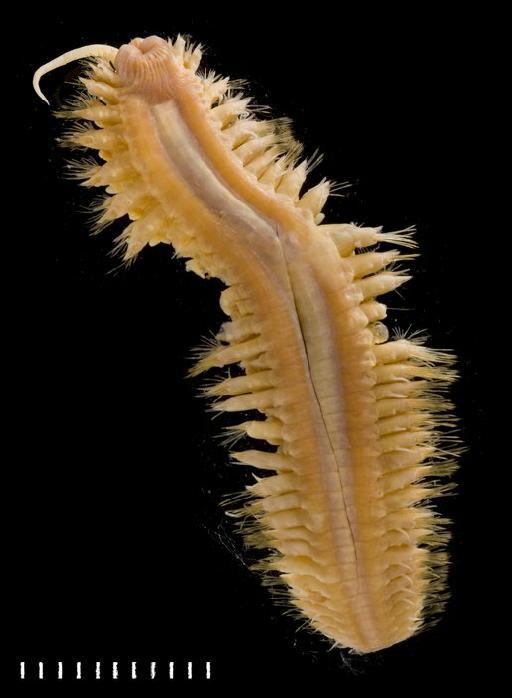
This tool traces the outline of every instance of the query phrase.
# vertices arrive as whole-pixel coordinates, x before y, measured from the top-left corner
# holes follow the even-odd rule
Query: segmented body
[[[266,418],[242,423],[238,429],[275,447],[275,452],[251,450],[231,454],[238,462],[255,468],[262,475],[249,490],[254,497],[245,510],[257,519],[259,534],[251,540],[274,551],[267,563],[288,587],[290,602],[308,618],[312,626],[338,645],[369,653],[408,638],[421,628],[429,612],[442,606],[446,557],[444,524],[428,502],[444,490],[433,477],[449,474],[454,466],[438,447],[438,425],[451,425],[447,404],[437,390],[453,379],[448,356],[406,339],[389,340],[385,326],[386,306],[376,298],[395,289],[410,277],[388,267],[402,257],[397,250],[377,251],[377,243],[413,246],[409,233],[387,234],[375,229],[342,224],[322,225],[322,208],[330,192],[326,181],[302,193],[308,167],[284,122],[259,120],[248,110],[248,101],[224,80],[210,73],[199,75],[200,48],[187,47],[180,37],[174,42],[152,37],[135,40],[115,53],[112,64],[102,58],[94,60],[83,83],[87,92],[75,106],[59,115],[96,124],[72,130],[64,139],[67,144],[96,149],[104,163],[78,168],[86,186],[106,187],[108,195],[97,218],[99,226],[126,215],[132,220],[117,241],[127,261],[148,244],[170,243],[178,255],[188,258],[187,267],[198,274],[219,277],[227,286],[219,302],[230,319],[222,326],[215,345],[199,359],[192,373],[238,363],[245,373],[210,386],[206,392],[217,399],[213,409],[229,411],[259,410]]]

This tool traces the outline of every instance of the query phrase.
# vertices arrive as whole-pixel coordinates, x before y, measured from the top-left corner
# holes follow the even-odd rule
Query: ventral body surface
[[[126,261],[131,260],[147,245],[168,244],[187,261],[187,268],[203,276],[218,277],[226,286],[219,300],[227,317],[215,342],[192,369],[193,374],[238,363],[244,375],[228,376],[207,388],[215,410],[232,412],[258,410],[263,418],[240,423],[239,432],[267,441],[271,449],[232,452],[233,459],[257,473],[241,518],[253,520],[246,541],[271,552],[265,563],[272,576],[287,587],[290,603],[331,643],[363,653],[378,651],[413,636],[442,607],[445,583],[447,524],[431,506],[431,499],[448,489],[438,481],[455,468],[440,440],[453,421],[442,389],[453,380],[449,354],[429,349],[415,337],[389,339],[385,325],[386,305],[379,299],[409,279],[395,264],[411,257],[394,248],[415,246],[409,230],[392,234],[351,224],[323,224],[322,209],[332,188],[326,180],[307,190],[304,185],[310,167],[285,120],[260,120],[234,82],[200,70],[201,48],[154,37],[134,40],[118,49],[97,44],[73,51],[39,69],[33,82],[40,95],[39,80],[45,72],[76,59],[90,58],[80,97],[58,116],[79,121],[64,137],[64,144],[97,150],[100,161],[75,164],[72,172],[88,187],[105,187],[107,194],[97,216],[97,227],[127,216],[127,225],[116,242]]]

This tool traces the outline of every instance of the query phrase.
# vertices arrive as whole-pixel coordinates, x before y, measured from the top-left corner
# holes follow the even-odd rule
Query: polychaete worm
[[[219,278],[226,286],[219,299],[227,318],[211,345],[201,354],[190,374],[238,364],[242,375],[224,377],[205,388],[215,411],[258,411],[261,416],[239,424],[237,433],[268,442],[264,447],[230,453],[234,461],[253,469],[255,483],[247,487],[247,500],[237,513],[253,523],[246,530],[248,544],[270,552],[262,564],[271,579],[286,587],[290,605],[335,646],[369,654],[408,639],[438,617],[446,598],[448,522],[431,503],[453,485],[442,480],[456,469],[456,448],[451,448],[453,417],[444,391],[455,376],[450,352],[431,350],[416,335],[390,337],[385,324],[386,305],[379,299],[410,279],[395,264],[413,256],[395,248],[416,246],[410,230],[394,233],[352,224],[323,224],[322,209],[332,189],[328,180],[304,190],[310,165],[292,135],[287,119],[262,119],[233,81],[199,69],[202,52],[179,36],[174,41],[152,36],[120,46],[92,45],[71,51],[36,70],[34,89],[45,100],[38,83],[44,74],[77,59],[87,59],[80,95],[56,115],[79,121],[63,138],[64,144],[98,151],[101,161],[76,163],[72,173],[87,187],[106,187],[106,195],[97,216],[97,228],[123,217],[130,219],[116,243],[125,261],[132,260],[146,245],[169,244],[195,274]]]

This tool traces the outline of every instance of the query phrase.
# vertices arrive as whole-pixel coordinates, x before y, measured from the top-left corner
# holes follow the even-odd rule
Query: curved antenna
[[[117,55],[118,49],[108,45],[94,44],[75,49],[65,53],[37,69],[33,78],[33,88],[39,97],[49,105],[49,102],[44,95],[39,86],[41,78],[46,74],[56,69],[74,61],[90,57],[101,57],[113,61]]]

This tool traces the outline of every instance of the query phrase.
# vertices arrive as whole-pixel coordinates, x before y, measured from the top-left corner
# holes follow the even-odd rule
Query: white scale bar
[[[22,680],[26,678],[26,661],[19,661],[19,675]],[[112,678],[115,680],[119,678],[118,661],[112,662]],[[76,680],[82,680],[82,661],[76,661]],[[131,661],[131,676],[132,680],[137,680],[137,661]],[[57,661],[57,679],[63,680],[63,661]],[[44,679],[44,661],[38,661],[38,676],[40,680]],[[190,681],[193,677],[193,661],[187,661],[187,677]],[[206,679],[211,679],[211,661],[205,661],[205,675]],[[101,679],[101,661],[96,661],[95,666],[95,679]],[[156,675],[156,661],[150,662],[150,675],[151,679],[155,679]],[[169,662],[169,678],[174,680],[174,662]]]

